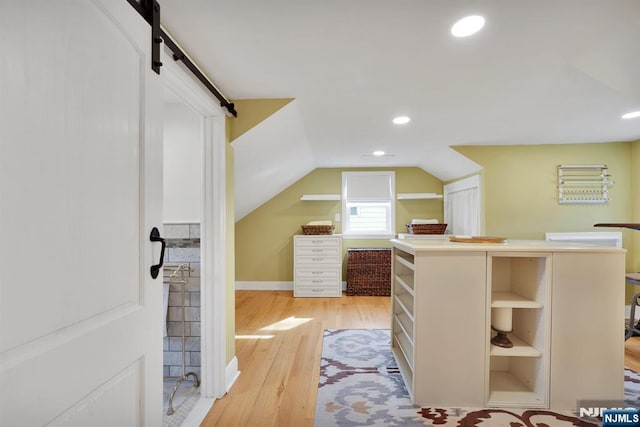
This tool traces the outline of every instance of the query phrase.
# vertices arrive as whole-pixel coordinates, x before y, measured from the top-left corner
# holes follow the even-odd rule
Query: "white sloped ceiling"
[[[235,153],[235,218],[236,222],[317,167],[316,165],[297,104],[294,100],[256,126],[239,137],[232,143]]]

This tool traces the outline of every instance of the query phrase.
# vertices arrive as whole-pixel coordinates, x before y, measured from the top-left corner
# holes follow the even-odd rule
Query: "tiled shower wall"
[[[199,377],[201,363],[200,340],[200,226],[197,222],[190,224],[164,224],[164,234],[167,244],[164,261],[165,265],[172,265],[187,264],[191,269],[184,294],[186,319],[185,344],[185,358],[186,372],[195,372]],[[182,293],[180,284],[170,284],[168,303],[167,324],[168,336],[164,338],[164,346],[163,359],[165,377],[179,377],[183,374],[182,369]]]

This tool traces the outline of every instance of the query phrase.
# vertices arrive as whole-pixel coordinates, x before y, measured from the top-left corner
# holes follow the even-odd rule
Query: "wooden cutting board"
[[[503,237],[478,236],[464,237],[460,237],[452,236],[448,239],[452,242],[473,243],[504,243],[507,239]]]

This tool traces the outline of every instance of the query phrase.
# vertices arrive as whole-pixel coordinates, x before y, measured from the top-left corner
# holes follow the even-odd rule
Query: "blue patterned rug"
[[[595,419],[580,419],[569,413],[559,413],[546,410],[466,408],[422,408],[412,404],[395,360],[390,349],[390,330],[324,330],[324,335],[315,418],[315,427],[344,426],[400,426],[404,427],[421,426],[445,427],[450,426],[466,427],[477,426],[487,427],[524,426],[597,426],[601,424]],[[638,400],[640,388],[640,376],[632,371],[625,371],[625,391],[627,400]]]

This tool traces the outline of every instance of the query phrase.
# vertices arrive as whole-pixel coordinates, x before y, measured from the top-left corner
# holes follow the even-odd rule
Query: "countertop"
[[[393,246],[409,253],[414,254],[418,252],[456,252],[489,251],[495,252],[499,251],[550,252],[616,252],[625,253],[626,249],[609,246],[599,246],[595,245],[561,242],[557,242],[542,240],[513,240],[509,239],[503,243],[465,243],[451,242],[447,239],[390,239]]]

